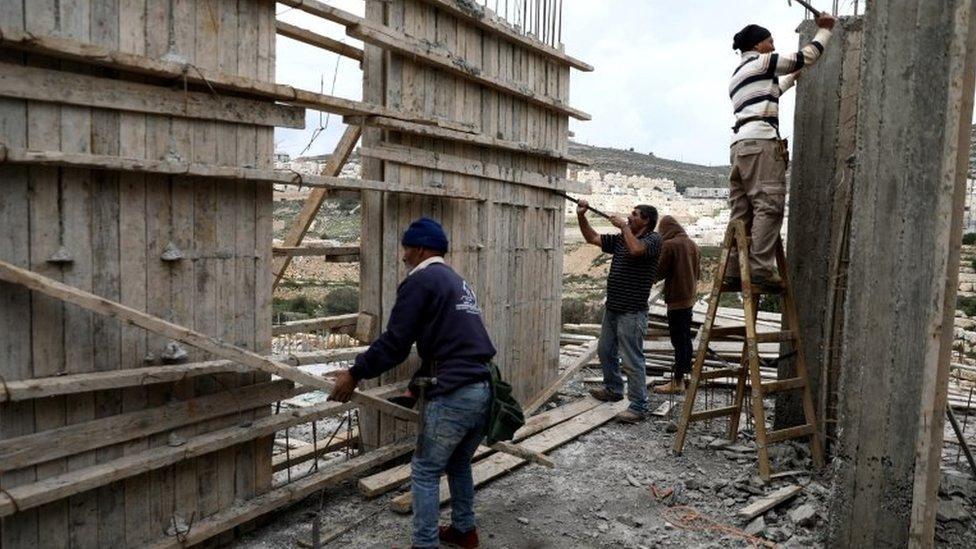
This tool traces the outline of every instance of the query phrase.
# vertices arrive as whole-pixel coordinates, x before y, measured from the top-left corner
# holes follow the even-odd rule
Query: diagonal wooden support
[[[293,221],[283,241],[282,246],[291,247],[300,245],[311,224],[328,194],[328,189],[322,188],[313,188],[301,211]],[[338,176],[358,141],[362,132],[362,127],[352,125],[347,127],[325,167],[322,174],[333,177]],[[273,264],[273,288],[277,286],[291,261],[292,257],[287,256],[274,259]]]
[[[31,290],[77,306],[97,314],[117,319],[125,323],[137,326],[166,337],[192,346],[222,358],[273,374],[296,383],[331,392],[334,385],[330,380],[310,374],[290,365],[268,358],[207,335],[70,286],[0,260],[0,280],[24,286]],[[417,422],[420,416],[417,412],[394,404],[385,399],[357,391],[351,396],[354,402],[408,421]],[[528,450],[513,444],[501,442],[490,446],[495,450],[511,454],[552,468],[555,464],[541,453]]]

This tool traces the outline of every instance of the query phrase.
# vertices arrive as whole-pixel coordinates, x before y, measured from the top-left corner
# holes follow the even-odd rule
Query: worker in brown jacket
[[[680,393],[685,391],[684,377],[691,372],[693,349],[691,334],[692,310],[697,297],[697,286],[700,275],[700,253],[698,247],[688,236],[680,224],[671,216],[663,216],[658,226],[658,231],[662,239],[661,253],[657,273],[657,280],[664,280],[664,296],[667,307],[667,316],[671,341],[675,356],[675,366],[672,381],[655,387],[655,393],[668,394]]]

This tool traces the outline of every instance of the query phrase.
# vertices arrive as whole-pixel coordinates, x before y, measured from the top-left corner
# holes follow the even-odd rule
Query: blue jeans
[[[425,430],[420,437],[412,461],[413,544],[419,547],[437,547],[439,543],[438,528],[440,475],[447,473],[451,497],[452,524],[458,531],[465,532],[475,529],[474,500],[474,487],[472,478],[471,459],[484,436],[491,403],[491,389],[488,381],[483,381],[461,387],[449,394],[436,397],[426,404]]]
[[[648,411],[648,403],[646,383],[646,365],[643,350],[643,343],[648,324],[647,312],[639,312],[618,314],[606,309],[604,314],[598,348],[598,353],[604,376],[604,386],[607,391],[616,395],[622,395],[624,387],[621,371],[621,361],[628,378],[627,385],[627,395],[630,402],[630,410],[645,416]]]

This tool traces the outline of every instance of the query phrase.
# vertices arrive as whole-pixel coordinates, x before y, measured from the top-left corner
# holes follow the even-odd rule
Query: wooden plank
[[[473,26],[536,54],[540,54],[551,60],[585,72],[592,72],[594,67],[559,50],[551,47],[527,35],[521,34],[509,24],[498,19],[480,5],[462,0],[420,0],[456,17],[465,23]]]
[[[301,212],[294,218],[283,240],[283,246],[296,246],[300,244],[319,211],[324,200],[328,195],[327,190],[313,189],[303,205]],[[338,176],[342,168],[346,163],[362,133],[361,126],[347,126],[322,172],[326,176]],[[291,261],[290,257],[273,260],[273,287],[277,286]],[[365,171],[362,176],[367,177]]]
[[[268,404],[312,390],[307,388],[294,388],[291,382],[279,380],[266,383],[238,388],[184,401],[171,402],[163,406],[77,423],[33,434],[0,441],[0,462],[5,470],[11,470],[68,456],[187,425],[215,417],[240,414],[259,405]]]
[[[304,246],[274,246],[272,249],[272,254],[279,257],[323,257],[326,262],[357,262],[360,254],[360,246],[326,246],[306,245]]]
[[[428,150],[385,143],[375,147],[364,147],[359,150],[361,156],[420,167],[523,185],[539,188],[586,194],[591,192],[588,184],[553,175],[547,175],[483,162],[476,159],[466,158]]]
[[[757,500],[743,508],[736,515],[744,521],[748,521],[785,502],[802,492],[803,487],[798,485],[787,485]]]
[[[333,177],[321,175],[301,175],[290,171],[247,168],[230,165],[217,165],[171,160],[150,160],[78,153],[65,153],[54,151],[38,151],[0,146],[0,163],[31,164],[46,166],[82,167],[146,174],[180,175],[211,178],[218,181],[235,183],[244,180],[265,183],[332,189],[392,191],[409,194],[416,194],[478,200],[483,199],[478,194],[430,186],[401,187],[397,185],[379,181]]]
[[[538,452],[548,452],[599,427],[627,408],[628,402],[624,401],[616,403],[603,403],[594,408],[524,441],[521,445]],[[475,487],[479,486],[524,464],[524,460],[505,454],[495,454],[473,465],[472,472]],[[391,507],[395,512],[406,513],[412,509],[412,494],[406,493],[391,500]],[[440,503],[443,504],[450,500],[450,490],[446,478],[442,478],[440,486]]]
[[[277,105],[269,102],[201,92],[177,91],[161,87],[114,79],[96,77],[55,70],[0,63],[0,96],[132,112],[160,114],[205,120],[217,120],[293,128],[304,128],[305,116],[303,107]]]
[[[306,333],[325,330],[334,330],[340,328],[356,327],[360,314],[358,313],[351,314],[287,322],[273,327],[273,333],[275,336],[294,333]]]
[[[308,30],[282,21],[276,21],[276,30],[277,34],[300,42],[321,48],[360,62],[363,60],[364,53],[361,49],[356,47]]]
[[[167,538],[148,546],[153,549],[174,548],[181,548],[191,544],[197,544],[234,527],[281,508],[287,504],[299,501],[320,490],[337,484],[362,472],[409,452],[412,448],[412,442],[389,445],[361,455],[284,486],[248,500],[199,522],[195,523],[182,541],[172,538]]]
[[[452,75],[471,80],[486,87],[509,94],[534,105],[584,121],[592,119],[589,114],[564,104],[560,101],[542,94],[537,94],[522,82],[513,82],[494,77],[470,67],[465,59],[428,41],[423,41],[390,28],[374,25],[364,21],[358,25],[348,27],[346,31],[348,35],[437,68]]]
[[[290,86],[241,77],[234,74],[237,64],[235,47],[233,56],[223,52],[217,70],[195,65],[191,71],[185,64],[153,58],[127,51],[134,48],[122,47],[123,52],[80,41],[65,39],[44,34],[30,34],[4,27],[0,33],[0,42],[5,46],[77,61],[133,73],[186,82],[208,91],[212,88],[265,98],[301,107],[342,115],[378,115],[409,120],[424,124],[440,125],[460,131],[472,131],[471,126],[444,120],[427,119],[421,116],[377,105],[294,88]],[[228,29],[236,30],[236,22],[223,21],[220,25],[220,41],[236,44],[236,34],[231,36]],[[121,0],[125,2],[138,2],[138,0]]]
[[[135,368],[8,381],[5,395],[0,400],[21,401],[51,396],[171,382],[191,377],[223,373],[243,373],[250,368],[232,361],[220,360],[203,362]],[[295,366],[337,361],[348,360],[365,351],[366,347],[346,348],[294,353],[288,355],[274,356],[275,360]]]
[[[420,124],[381,116],[345,116],[344,121],[348,124],[355,124],[408,133],[415,135],[444,139],[484,146],[546,158],[563,160],[567,162],[579,165],[590,165],[589,160],[557,150],[543,148],[529,142],[498,138],[488,134],[480,133],[476,134],[463,132],[446,128]]]
[[[320,441],[318,445],[310,443],[304,443],[295,449],[291,449],[287,452],[282,452],[272,458],[272,469],[276,472],[335,451],[355,445],[359,440],[359,430],[356,426],[348,433],[344,431],[336,434],[327,444]]]
[[[526,424],[515,433],[513,441],[517,442],[592,409],[602,404],[592,397],[585,397],[547,412],[535,415],[527,419]],[[410,479],[412,467],[407,463],[359,480],[359,490],[365,497],[375,497],[398,487]],[[494,453],[491,449],[481,445],[476,451],[472,459],[473,461]]]
[[[0,517],[4,517],[104,485],[233,446],[296,425],[309,422],[343,413],[355,407],[352,403],[325,402],[299,409],[287,414],[278,414],[261,418],[248,425],[234,425],[220,430],[194,436],[181,445],[146,449],[109,462],[101,463],[76,471],[49,478],[43,481],[12,488],[0,494]],[[385,397],[403,390],[405,384],[370,389],[369,394],[379,397]]]
[[[317,0],[280,0],[279,3],[298,9],[305,12],[345,26],[357,25],[365,19],[351,13],[328,5]]]
[[[525,408],[526,413],[532,413],[547,402],[556,392],[579,372],[585,365],[589,363],[596,354],[598,349],[598,341],[591,341],[585,345],[583,352],[570,364],[566,367],[556,380],[540,392],[538,396],[530,403]]]

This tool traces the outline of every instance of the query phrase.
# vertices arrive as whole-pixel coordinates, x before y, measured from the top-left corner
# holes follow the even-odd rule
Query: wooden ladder
[[[809,437],[813,461],[817,470],[823,466],[823,455],[800,337],[795,328],[798,324],[793,291],[788,276],[786,261],[781,240],[777,242],[776,259],[782,286],[775,289],[766,289],[752,284],[749,263],[749,242],[744,221],[739,220],[729,223],[723,242],[723,248],[715,275],[707,312],[700,334],[700,340],[675,442],[675,452],[680,456],[690,422],[726,416],[730,417],[729,440],[734,441],[737,437],[746,384],[747,374],[751,383],[752,403],[760,478],[767,481],[771,478],[767,445],[792,439]],[[767,430],[763,401],[766,396],[787,391],[801,391],[805,421],[803,425],[777,430]],[[769,342],[790,342],[795,353],[796,377],[763,383],[761,377],[758,344]],[[695,411],[694,406],[700,382],[719,378],[738,378],[732,406]],[[781,294],[782,318],[790,328],[775,332],[757,334],[756,325],[759,297],[764,294]],[[744,342],[739,367],[704,369],[710,341],[729,341]],[[741,291],[744,310],[744,326],[713,328],[722,293],[735,293]],[[742,288],[722,285],[732,249],[737,249]]]

